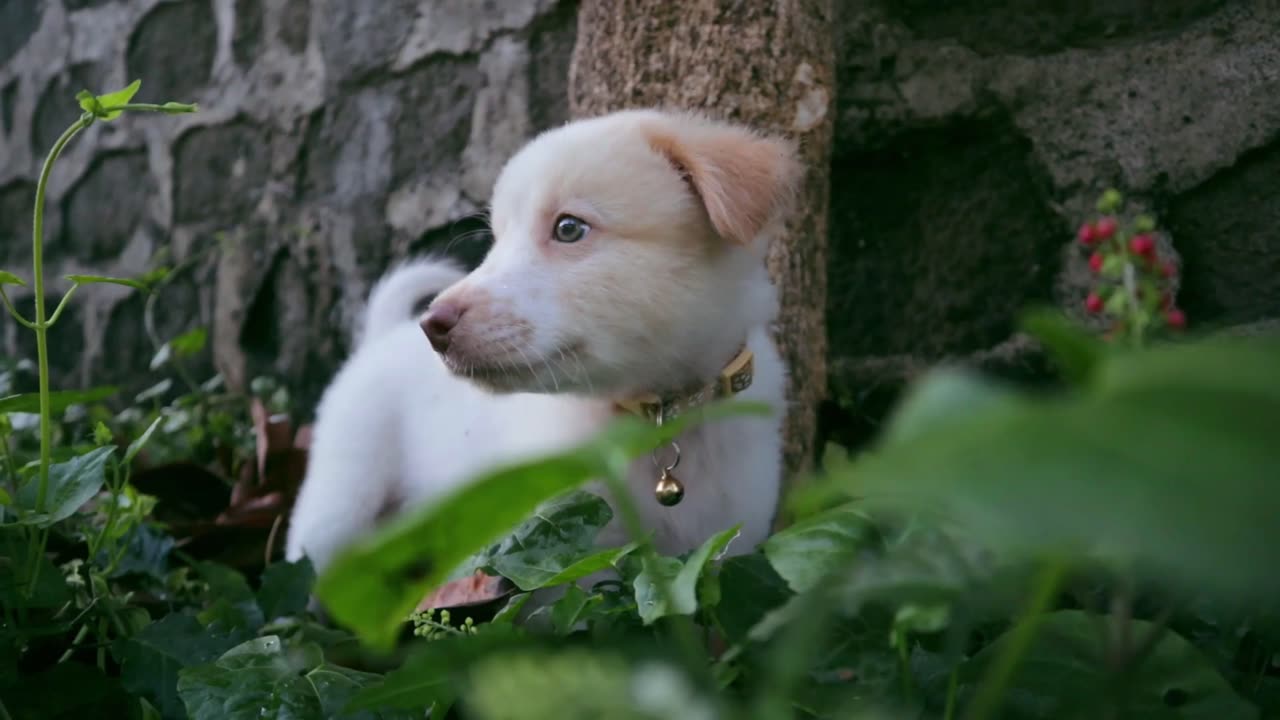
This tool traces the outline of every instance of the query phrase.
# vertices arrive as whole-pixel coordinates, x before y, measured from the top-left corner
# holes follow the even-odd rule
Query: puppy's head
[[[584,392],[599,396],[676,389],[710,379],[730,359],[750,329],[772,319],[776,299],[762,262],[770,238],[775,234],[801,171],[791,144],[739,127],[688,115],[653,111],[626,111],[567,125],[536,137],[507,163],[494,188],[491,213],[495,244],[474,273],[440,295],[422,321],[424,331],[451,370],[496,391]]]

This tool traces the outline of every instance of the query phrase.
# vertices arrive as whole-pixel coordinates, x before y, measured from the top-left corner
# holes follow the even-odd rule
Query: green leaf
[[[302,718],[363,719],[413,717],[406,713],[353,713],[344,711],[345,706],[358,691],[377,680],[378,676],[324,663],[320,647],[309,644],[293,647],[285,645],[278,636],[271,635],[245,642],[228,651],[214,662],[185,668],[179,674],[178,691],[192,720],[232,720],[269,717],[276,718]]]
[[[864,543],[871,529],[870,521],[865,514],[848,504],[810,517],[775,534],[764,543],[763,550],[777,572],[795,592],[806,592],[837,568],[845,564]]]
[[[257,599],[265,618],[269,620],[300,613],[306,609],[315,575],[311,562],[304,558],[297,562],[275,562],[265,569]]]
[[[1056,555],[1066,560],[1103,561],[1123,570],[1134,569],[1182,589],[1266,600],[1280,590],[1280,576],[1250,559],[1257,548],[1280,545],[1280,484],[1274,482],[1280,451],[1273,432],[1280,422],[1280,345],[1269,343],[1204,345],[1199,343],[1110,356],[1095,370],[1093,382],[1076,392],[1055,397],[1016,396],[977,408],[963,420],[928,428],[909,441],[880,447],[835,480],[848,491],[862,498],[868,509],[936,513],[955,522],[983,544],[1014,559]]]
[[[56,414],[63,412],[71,405],[92,404],[114,396],[119,391],[114,387],[107,386],[84,390],[54,391],[50,393],[51,413]],[[39,393],[28,393],[7,396],[0,399],[0,414],[9,413],[39,413]]]
[[[1022,329],[1035,338],[1049,353],[1067,378],[1074,382],[1081,382],[1087,379],[1107,352],[1106,345],[1056,309],[1038,309],[1024,313],[1021,320]]]
[[[98,284],[114,284],[133,288],[144,291],[149,291],[150,287],[135,279],[88,275],[67,275],[65,278],[81,285]]]
[[[265,622],[264,613],[244,576],[232,568],[214,562],[201,562],[196,564],[196,569],[209,586],[209,597],[214,603],[199,615],[202,622],[232,631],[233,636],[239,636],[236,630],[254,632]]]
[[[9,493],[1,487],[0,489],[0,506],[4,506],[7,507],[13,505],[13,499]]]
[[[509,532],[545,501],[589,481],[623,472],[626,464],[694,424],[732,415],[769,413],[765,405],[741,403],[715,403],[701,411],[688,413],[658,429],[633,417],[619,417],[592,441],[563,453],[501,468],[473,481],[437,501],[393,521],[340,554],[317,582],[316,594],[335,620],[346,624],[375,649],[389,649],[404,619],[420,601],[471,555]]]
[[[105,114],[102,106],[98,98],[94,94],[87,90],[81,90],[75,96],[81,108],[95,117],[100,117]]]
[[[144,432],[133,441],[127,448],[123,463],[128,466],[132,462],[145,446],[161,423],[164,417],[157,417],[147,428]]]
[[[673,558],[646,556],[643,561],[643,570],[634,582],[637,611],[646,626],[663,617],[674,615],[692,615],[698,608],[697,592],[699,580],[709,564],[717,559],[740,533],[740,526],[735,526],[709,538],[683,562]],[[664,582],[667,586],[665,593],[662,586]]]
[[[1014,397],[1012,391],[1001,384],[986,379],[973,371],[960,368],[943,367],[930,373],[906,391],[903,401],[894,411],[891,424],[884,432],[882,442],[884,446],[899,445],[910,442],[924,433],[933,432],[950,424],[964,424],[970,417],[988,407],[1003,403]],[[850,472],[854,465],[844,465],[831,473]]]
[[[544,503],[510,535],[489,551],[487,560],[483,564],[512,581],[522,592],[568,581],[562,577],[569,569],[586,559],[593,567],[579,577],[609,566],[608,562],[601,566],[598,559],[592,559],[595,540],[599,532],[612,518],[612,511],[601,497],[582,491],[574,491]],[[606,551],[606,555],[617,555],[617,551]]]
[[[765,615],[785,604],[792,595],[787,583],[776,571],[764,555],[759,553],[727,558],[722,565],[719,574],[722,595],[733,599],[718,605],[715,609],[715,615],[728,640],[733,643],[744,642],[751,628],[761,621]]]
[[[183,668],[212,661],[231,647],[226,638],[212,634],[192,616],[174,613],[148,626],[132,637],[122,639],[114,645],[113,652],[121,667],[121,682],[128,691],[145,697],[156,705],[166,717],[182,717],[183,705],[177,691],[178,672]]]
[[[1108,662],[1109,653],[1097,623],[1104,621],[1077,610],[1055,612],[1044,617],[1013,679],[1001,717],[1016,720],[1035,718],[1085,718],[1118,717],[1135,720],[1153,719],[1256,720],[1258,710],[1241,699],[1196,648],[1173,632],[1165,631],[1147,658],[1124,679],[1124,704],[1118,706]],[[972,683],[981,678],[987,666],[1005,651],[1011,637],[1006,633],[959,668],[962,682]],[[1132,620],[1130,633],[1133,638],[1144,638],[1154,629],[1149,622]]]
[[[908,604],[927,605],[943,604],[969,596],[993,592],[988,582],[995,571],[982,548],[952,535],[930,528],[913,530],[884,549],[881,553],[864,555],[832,579],[832,587],[843,614],[851,616],[860,613],[866,606],[876,604],[892,607]]]
[[[115,451],[115,446],[100,447],[61,463],[53,464],[49,470],[49,481],[44,510],[46,516],[35,524],[46,528],[72,515],[97,494],[105,482],[107,462]],[[38,497],[38,480],[32,480],[21,487],[18,494],[19,505],[25,509],[35,510]]]
[[[25,286],[28,284],[23,279],[11,272],[0,270],[0,285],[10,285]]]
[[[593,606],[599,604],[602,600],[601,596],[588,594],[576,585],[569,585],[563,596],[552,605],[550,611],[551,626],[557,635],[565,636],[571,634],[579,621],[589,610]]]
[[[104,121],[111,121],[117,118],[122,112],[121,110],[108,111],[107,109],[129,103],[140,87],[140,79],[136,79],[128,86],[120,90],[97,97],[97,105],[95,110],[85,106],[85,102],[81,99],[81,107],[88,111],[93,112],[96,116]]]
[[[149,523],[126,526],[127,532],[124,541],[127,545],[118,566],[111,577],[117,577],[132,573],[149,575],[162,582],[168,573],[168,556],[176,544],[175,540]],[[102,567],[109,565],[106,547],[99,554],[98,563]]]
[[[206,347],[208,332],[206,328],[200,327],[188,331],[170,340],[169,344],[178,357],[189,357],[199,353]]]

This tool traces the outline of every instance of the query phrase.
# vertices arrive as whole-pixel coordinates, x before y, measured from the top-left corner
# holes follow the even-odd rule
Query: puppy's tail
[[[429,300],[465,276],[465,271],[452,260],[438,257],[424,257],[407,261],[393,267],[378,281],[370,292],[363,318],[362,329],[357,330],[357,344],[382,335],[404,323],[412,321]]]

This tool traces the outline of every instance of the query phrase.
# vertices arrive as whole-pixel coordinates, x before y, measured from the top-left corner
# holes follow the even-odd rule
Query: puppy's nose
[[[464,311],[463,306],[446,302],[430,310],[428,314],[421,322],[421,327],[433,348],[439,353],[443,353],[448,349],[450,342],[450,334],[459,321]]]

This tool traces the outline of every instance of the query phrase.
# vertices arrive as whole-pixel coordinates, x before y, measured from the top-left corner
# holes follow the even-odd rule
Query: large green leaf
[[[315,576],[313,568],[309,560],[304,558],[297,562],[275,562],[264,570],[257,598],[265,619],[270,620],[302,612],[307,606]]]
[[[850,505],[845,505],[808,518],[770,537],[763,545],[763,550],[777,572],[795,592],[806,592],[837,568],[845,564],[864,543],[871,529],[869,520],[865,514]]]
[[[48,491],[45,500],[44,512],[35,524],[42,526],[49,526],[70,516],[98,493],[106,479],[106,464],[115,450],[114,446],[98,447],[62,463],[50,466]],[[38,497],[38,480],[33,479],[21,487],[18,494],[18,502],[22,508],[35,510]]]
[[[231,648],[226,638],[211,633],[192,616],[174,613],[148,626],[132,637],[118,641],[112,650],[121,666],[121,684],[130,692],[147,698],[168,718],[183,718],[184,708],[177,691],[178,673],[182,668],[209,662]]]
[[[1280,418],[1280,345],[1182,345],[1109,357],[1093,371],[1094,380],[1084,391],[1052,397],[1006,395],[977,401],[973,413],[950,413],[914,430],[909,439],[884,444],[834,479],[871,508],[934,512],[953,520],[985,545],[1010,556],[1057,555],[1068,559],[1101,560],[1123,569],[1137,569],[1182,588],[1266,600],[1280,589],[1280,575],[1252,559],[1258,548],[1280,546],[1280,483],[1276,482],[1280,448],[1274,437]],[[981,399],[984,387],[975,380],[969,395]],[[913,416],[909,404],[901,414]]]
[[[595,439],[567,452],[505,467],[478,478],[436,502],[400,518],[341,553],[317,582],[316,594],[336,620],[348,625],[367,643],[379,650],[390,647],[402,622],[421,599],[442,582],[461,563],[514,528],[545,501],[597,478],[620,475],[628,462],[678,434],[693,423],[747,413],[768,413],[769,409],[758,404],[717,403],[700,412],[691,412],[658,429],[630,416],[617,419]]]
[[[312,718],[343,719],[410,718],[414,714],[398,712],[346,712],[345,707],[357,692],[377,680],[378,676],[324,663],[319,646],[307,644],[295,647],[286,646],[278,636],[270,635],[246,642],[228,651],[214,662],[185,668],[179,673],[178,690],[191,720],[246,720],[266,717],[308,719]]]
[[[1104,717],[1122,717],[1128,720],[1255,720],[1258,710],[1242,700],[1197,649],[1177,634],[1165,631],[1147,657],[1122,682],[1108,670],[1108,650],[1098,624],[1106,621],[1079,611],[1058,611],[1043,618],[1029,649],[1015,672],[1001,717],[1011,720],[1085,720]],[[961,682],[972,683],[981,679],[988,665],[1004,651],[1011,638],[1006,633],[959,668]],[[1131,637],[1144,639],[1153,629],[1151,623],[1132,620]]]
[[[225,632],[234,637],[240,638],[257,631],[266,619],[257,597],[242,574],[230,567],[211,562],[199,562],[195,567],[209,586],[209,599],[212,603],[200,613],[199,619],[218,632]]]
[[[612,512],[603,499],[587,492],[575,491],[553,499],[539,506],[532,516],[489,551],[486,565],[510,580],[523,592],[577,578],[561,578],[565,571],[592,555],[600,555],[594,545],[597,534],[612,519]],[[601,569],[598,559],[585,574]]]
[[[55,414],[60,413],[71,405],[96,403],[111,397],[119,391],[114,387],[99,387],[88,390],[55,391],[50,393],[51,412]],[[8,396],[0,398],[0,414],[7,413],[39,413],[39,393],[28,393]]]
[[[785,604],[792,595],[786,582],[761,552],[727,558],[722,564],[719,575],[721,593],[732,601],[719,603],[714,612],[720,628],[730,643],[737,643],[744,641],[750,629],[762,620],[765,615]]]
[[[635,580],[634,585],[637,610],[643,622],[648,625],[663,617],[674,615],[692,615],[698,608],[698,595],[699,581],[710,564],[718,559],[740,532],[740,526],[735,526],[709,538],[683,562],[674,558],[649,556],[644,559],[642,572]]]

